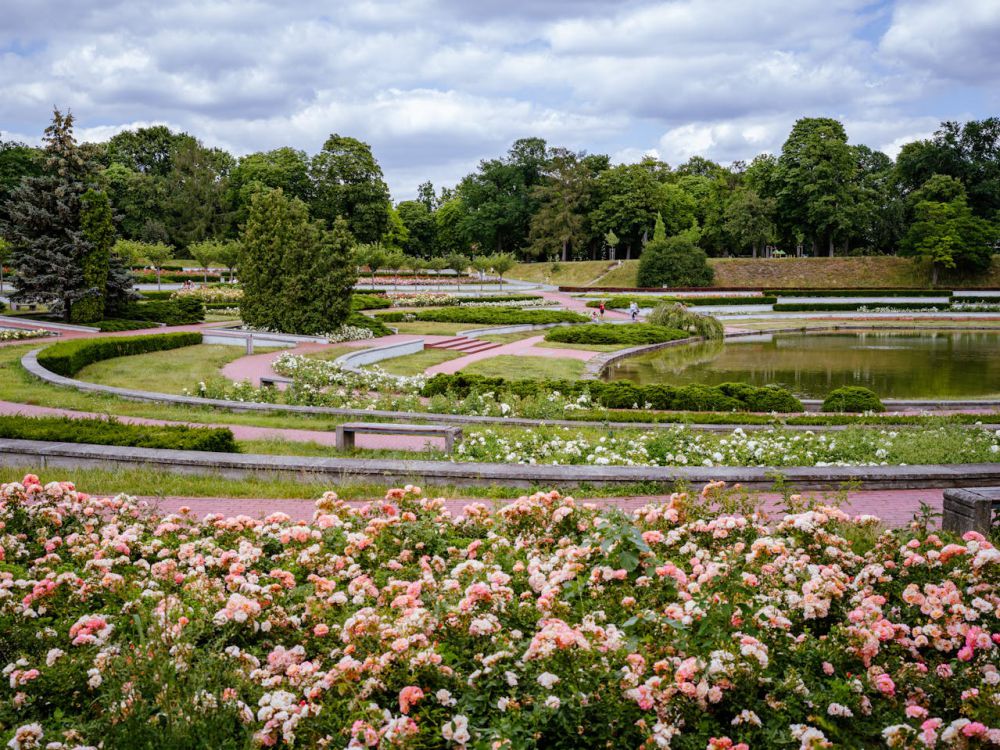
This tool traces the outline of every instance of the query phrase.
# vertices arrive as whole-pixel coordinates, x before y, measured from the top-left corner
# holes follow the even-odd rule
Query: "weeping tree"
[[[684,331],[709,340],[721,340],[724,336],[724,328],[721,322],[712,316],[699,314],[678,303],[659,304],[653,311],[647,320],[651,324]]]

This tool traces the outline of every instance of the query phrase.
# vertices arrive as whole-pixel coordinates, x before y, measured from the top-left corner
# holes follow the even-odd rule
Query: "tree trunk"
[[[939,267],[937,263],[932,263],[932,287],[936,287],[938,282]]]
[[[832,232],[829,237],[828,244],[828,254],[830,258],[834,257],[834,238]]]
[[[567,263],[568,259],[568,240],[564,240],[562,247],[562,261]]]
[[[755,260],[758,256],[758,245],[755,241],[752,245],[752,256]]]
[[[157,268],[156,270],[157,280],[157,290],[161,292],[161,273],[162,273],[161,269]]]

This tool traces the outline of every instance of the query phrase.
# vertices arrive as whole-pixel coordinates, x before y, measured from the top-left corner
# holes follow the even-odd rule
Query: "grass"
[[[378,366],[390,373],[397,375],[409,376],[422,374],[429,367],[464,356],[462,352],[439,349],[426,349],[418,353],[396,357],[379,362]]]
[[[466,323],[455,323],[424,321],[411,321],[409,322],[398,322],[389,324],[396,329],[401,334],[444,335],[453,336],[460,331],[473,329],[479,327],[487,327]]]
[[[507,274],[507,278],[528,281],[554,284],[559,285],[584,285],[588,284],[603,274],[613,262],[610,261],[578,261],[554,264],[550,262],[538,263],[519,263]],[[559,269],[553,273],[553,267]]]
[[[334,360],[343,355],[351,352],[358,351],[369,348],[376,345],[378,339],[372,339],[370,345],[360,346],[336,345],[329,348],[317,351],[305,353],[303,356],[311,359],[326,360]]]
[[[478,339],[495,343],[504,344],[513,343],[531,337],[540,335],[540,331],[524,331],[526,332],[477,336]]]
[[[617,351],[628,347],[626,345],[606,344],[589,344],[545,341],[543,340],[535,345],[535,347],[561,349],[570,349],[599,352],[608,352]]]
[[[567,358],[538,357],[521,355],[502,355],[475,362],[462,369],[462,373],[494,377],[502,377],[518,379],[578,379],[583,375],[585,363],[579,360]]]
[[[218,376],[223,366],[246,355],[243,347],[224,345],[202,345],[125,357],[117,357],[87,366],[76,375],[77,379],[106,385],[175,394],[179,394],[185,389],[191,389],[196,383]],[[256,348],[256,354],[275,350],[270,348]]]
[[[907,258],[888,256],[757,259],[747,258],[712,258],[708,261],[716,272],[713,286],[774,289],[811,287],[818,288],[930,288],[930,273],[926,267]],[[564,270],[553,278],[552,284],[585,286],[635,287],[639,261],[631,260],[595,280],[597,273],[587,278],[600,263],[588,261],[560,264]],[[967,279],[960,277],[943,279],[938,286],[946,289],[950,286],[971,288],[1000,286],[1000,256],[994,256],[991,272]],[[512,273],[512,279],[523,267],[525,275],[515,277],[538,281],[543,279],[529,278],[535,266],[548,267],[552,264],[520,264]]]
[[[71,479],[81,491],[102,495],[110,495],[125,492],[137,496],[154,497],[209,497],[263,499],[292,499],[313,500],[332,488],[344,500],[382,499],[391,483],[338,482],[307,476],[291,478],[265,477],[230,478],[217,475],[188,475],[145,469],[115,470],[87,469],[47,469],[35,466],[8,467],[3,465],[0,469],[0,482],[20,481],[27,473],[37,474],[43,482]],[[546,486],[523,488],[497,485],[471,487],[421,484],[426,494],[435,497],[488,500],[495,499],[513,499],[533,492],[561,488]],[[662,495],[677,490],[677,485],[662,483],[639,483],[606,487],[592,487],[584,485],[572,489],[577,496],[590,498]],[[407,482],[393,483],[402,487]]]

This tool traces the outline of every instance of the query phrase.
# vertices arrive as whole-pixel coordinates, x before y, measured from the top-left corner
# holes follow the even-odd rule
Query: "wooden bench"
[[[279,384],[283,384],[287,385],[292,383],[293,379],[275,375],[271,376],[265,375],[260,377],[259,381],[261,387],[274,387]]]
[[[354,448],[356,434],[396,435],[428,437],[443,437],[445,441],[445,451],[450,453],[453,449],[456,441],[462,439],[462,428],[448,425],[426,425],[371,423],[347,423],[336,426],[336,447],[341,450]]]

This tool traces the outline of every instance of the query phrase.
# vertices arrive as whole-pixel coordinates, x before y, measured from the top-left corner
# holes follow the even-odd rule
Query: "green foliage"
[[[112,419],[80,419],[57,417],[28,417],[20,415],[0,415],[0,438],[150,448],[234,453],[240,451],[229,428],[209,428],[178,425],[143,425],[122,423]]]
[[[420,321],[505,325],[520,325],[524,324],[539,325],[555,323],[581,323],[589,320],[586,316],[569,311],[559,310],[524,310],[516,308],[492,307],[473,308],[469,307],[450,307],[446,308],[421,310],[414,313],[397,312],[376,314],[378,318],[387,322],[400,322],[407,319],[412,319]]]
[[[589,308],[597,308],[603,303],[607,309],[627,309],[632,302],[636,302],[641,308],[647,308],[662,304],[672,303],[690,306],[739,305],[767,305],[774,304],[778,299],[774,296],[704,296],[679,298],[675,297],[644,295],[615,295],[607,298],[588,300],[585,305]]]
[[[149,321],[122,319],[116,318],[112,318],[99,321],[93,324],[102,332],[115,332],[146,329],[152,327]]]
[[[67,377],[71,377],[88,365],[110,358],[172,349],[201,344],[203,334],[195,332],[181,332],[177,333],[97,339],[79,339],[55,344],[44,349],[38,354],[38,361],[41,366],[57,374]]]
[[[546,332],[545,339],[549,341],[584,344],[616,344],[633,345],[652,344],[688,338],[689,334],[684,331],[641,323],[634,324],[596,324],[556,328]]]
[[[638,385],[630,381],[554,380],[517,380],[484,377],[460,373],[439,374],[428,380],[421,394],[427,397],[443,395],[455,398],[466,398],[469,394],[490,392],[526,398],[544,396],[556,391],[570,398],[588,394],[593,402],[610,409],[625,409],[683,411],[753,411],[802,412],[802,404],[791,393],[777,386],[760,387],[734,383],[722,384],[718,386],[692,385],[685,386],[651,385]]]
[[[162,323],[169,326],[184,325],[189,325],[203,322],[205,307],[203,302],[199,299],[187,296],[165,300],[154,300],[133,302],[126,305],[122,313],[125,318],[132,320]]]
[[[809,302],[805,303],[780,303],[773,306],[774,312],[821,311],[855,311],[862,308],[883,307],[889,307],[900,310],[922,310],[926,309],[943,310],[950,310],[950,303],[898,302],[879,303],[875,302],[845,303],[827,302]]]
[[[347,222],[347,228],[358,242],[367,243],[379,241],[388,227],[390,203],[390,195],[380,167],[368,144],[354,138],[333,134],[325,142],[321,151],[312,159],[310,170],[314,191],[311,204],[312,215],[323,220],[331,227],[339,216]]]
[[[390,335],[394,332],[389,328],[380,320],[363,314],[359,312],[352,312],[345,321],[345,325],[367,329],[371,331],[374,337],[378,337]]]
[[[256,194],[253,200],[243,237],[240,271],[244,293],[240,306],[242,320],[248,326],[298,334],[320,334],[333,331],[344,323],[351,311],[351,291],[356,278],[351,260],[352,239],[344,220],[334,220],[332,230],[325,229],[321,223],[310,221],[306,205],[297,199],[286,197],[280,189]]]
[[[706,254],[697,244],[691,233],[687,232],[661,240],[653,240],[647,244],[640,258],[637,281],[639,287],[699,287],[710,286],[714,277],[714,272],[708,263]]]
[[[187,251],[204,271],[203,281],[207,284],[208,280],[207,276],[210,265],[218,259],[219,251],[219,243],[214,241],[201,241],[188,246]]]
[[[839,289],[796,289],[790,288],[764,291],[764,295],[787,297],[855,297],[862,296],[889,297],[937,297],[950,296],[954,293],[949,290],[903,289],[871,289],[867,288]]]
[[[724,327],[715,317],[692,312],[680,304],[663,304],[654,309],[648,319],[648,323],[662,327],[682,330],[709,340],[721,340],[724,336]]]
[[[388,297],[369,294],[360,294],[356,293],[352,295],[352,300],[351,304],[352,310],[361,310],[382,309],[392,307],[392,302]]]
[[[881,412],[886,410],[878,395],[869,389],[857,386],[843,386],[832,391],[826,396],[821,407],[822,412]]]
[[[89,190],[81,198],[81,227],[89,247],[82,259],[82,269],[83,281],[87,288],[86,296],[78,300],[72,309],[71,320],[76,323],[89,323],[102,319],[105,312],[105,294],[108,284],[109,268],[111,260],[111,249],[114,243],[114,226],[111,206],[105,193]]]

